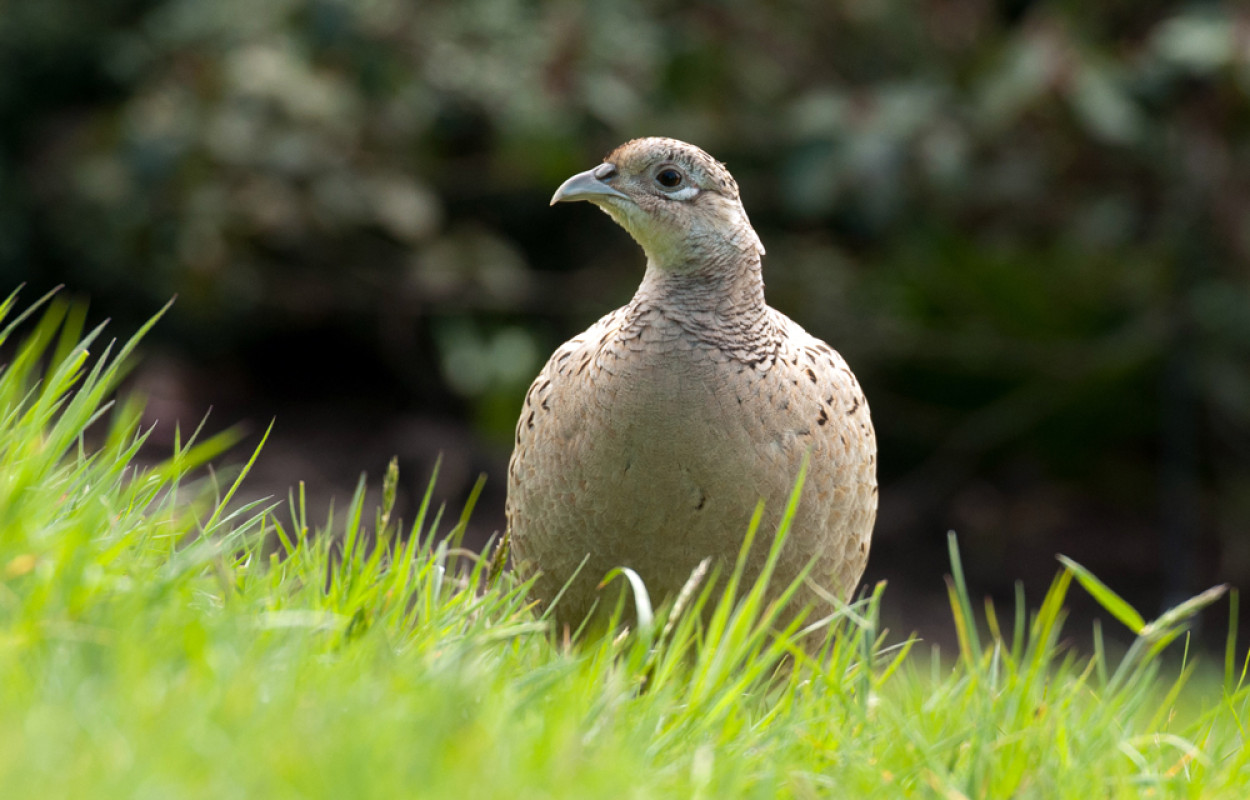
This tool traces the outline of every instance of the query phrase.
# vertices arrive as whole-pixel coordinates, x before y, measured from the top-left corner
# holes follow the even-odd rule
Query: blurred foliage
[[[628,297],[642,258],[621,232],[586,209],[547,210],[548,193],[565,177],[632,135],[666,134],[694,141],[730,164],[767,249],[771,301],[843,351],[866,383],[883,440],[883,526],[902,542],[956,525],[988,561],[1015,547],[1048,556],[1065,533],[1111,560],[1170,563],[1174,585],[1199,569],[1218,578],[1250,577],[1250,8],[1237,3],[844,0],[794,3],[483,0],[419,3],[396,0],[132,0],[102,4],[50,0],[7,6],[0,26],[0,279],[68,282],[106,307],[146,312],[176,292],[180,299],[168,332],[199,353],[243,352],[277,330],[343,329],[420,402],[468,408],[484,431],[506,442],[519,393],[553,345]],[[1220,546],[1210,564],[1169,556],[1169,538],[1194,552],[1214,536]],[[293,361],[324,368],[318,353],[292,354]],[[1096,529],[1106,514],[1124,521],[1114,531]],[[1098,554],[1066,548],[1099,568]]]

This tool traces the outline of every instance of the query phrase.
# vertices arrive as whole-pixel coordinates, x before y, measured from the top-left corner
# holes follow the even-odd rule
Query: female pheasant
[[[522,576],[537,575],[533,594],[546,604],[564,590],[553,611],[557,622],[575,628],[598,606],[600,614],[613,608],[617,599],[597,587],[607,571],[630,566],[643,579],[655,604],[679,591],[701,560],[710,556],[729,569],[737,556],[757,504],[762,498],[766,512],[745,578],[756,577],[805,459],[810,463],[796,516],[771,585],[778,594],[813,560],[813,570],[798,603],[820,603],[822,597],[850,598],[865,567],[877,505],[876,444],[867,402],[854,375],[838,353],[765,302],[760,263],[765,251],[744,210],[736,183],[724,166],[694,145],[667,138],[643,138],[624,143],[595,168],[567,179],[550,202],[587,200],[603,209],[641,245],[647,258],[645,274],[633,299],[557,349],[529,389],[518,424],[508,478],[508,527],[515,563]]]

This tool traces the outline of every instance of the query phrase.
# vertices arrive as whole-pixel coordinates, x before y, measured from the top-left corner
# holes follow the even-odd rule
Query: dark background
[[[591,207],[546,207],[555,186],[631,136],[668,135],[697,143],[730,165],[765,245],[769,301],[844,353],[867,391],[880,439],[881,513],[867,579],[891,578],[887,615],[908,630],[944,620],[945,531],[958,530],[974,593],[1007,598],[1020,578],[1036,604],[1062,552],[1087,565],[1146,612],[1218,581],[1250,586],[1250,8],[1234,2],[903,0],[660,2],[313,0],[44,0],[7,5],[0,19],[0,293],[26,282],[27,301],[62,282],[124,336],[176,293],[178,301],[150,338],[134,381],[165,444],[212,408],[211,431],[242,421],[254,440],[272,417],[277,422],[248,491],[280,497],[304,480],[318,510],[399,455],[407,516],[442,452],[438,497],[457,510],[478,472],[490,477],[471,532],[478,543],[500,528],[511,428],[527,384],[555,345],[628,299],[641,274],[641,251]]]

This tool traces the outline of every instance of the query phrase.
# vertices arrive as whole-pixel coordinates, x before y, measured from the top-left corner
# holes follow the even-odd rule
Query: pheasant
[[[795,516],[770,585],[774,597],[813,564],[796,604],[850,599],[865,567],[877,507],[876,442],[868,405],[854,374],[835,350],[765,303],[761,266],[764,248],[748,219],[735,181],[724,166],[698,147],[668,138],[642,138],[618,146],[602,163],[563,182],[550,202],[590,201],[606,212],[634,238],[646,254],[646,271],[634,298],[555,350],[525,396],[508,473],[507,519],[514,564],[522,577],[534,577],[533,596],[552,608],[557,623],[575,629],[593,613],[600,619],[615,607],[618,594],[606,595],[599,582],[613,567],[631,567],[642,579],[654,604],[675,596],[706,556],[732,569],[760,499],[766,509],[756,545],[749,553],[744,578],[752,582],[764,564],[771,532],[776,530],[805,460],[809,467]]]

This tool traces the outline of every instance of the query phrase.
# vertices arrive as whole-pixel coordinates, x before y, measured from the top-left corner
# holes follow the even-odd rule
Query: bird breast
[[[619,566],[633,567],[659,596],[678,591],[697,563],[709,555],[731,565],[759,500],[767,506],[761,534],[774,531],[805,460],[811,467],[779,575],[797,576],[808,558],[819,555],[835,594],[848,594],[863,567],[875,504],[875,442],[858,384],[837,353],[770,309],[767,327],[782,339],[753,336],[750,346],[725,328],[692,333],[690,318],[675,320],[662,311],[625,308],[608,316],[556,352],[528,394],[509,475],[509,514],[517,556],[541,565],[537,594],[550,598],[581,568],[589,578],[570,589],[563,603],[573,622],[594,601],[592,587],[605,572]]]

